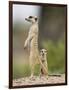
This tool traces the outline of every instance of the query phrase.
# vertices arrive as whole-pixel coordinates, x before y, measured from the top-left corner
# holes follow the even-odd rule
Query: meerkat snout
[[[27,21],[33,23],[37,22],[38,18],[37,20],[37,16],[29,16],[29,17],[24,19]]]

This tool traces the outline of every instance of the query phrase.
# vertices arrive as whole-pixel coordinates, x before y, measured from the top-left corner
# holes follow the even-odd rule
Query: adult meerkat
[[[38,18],[35,16],[30,16],[27,18],[25,18],[25,20],[31,23],[31,27],[30,25],[28,36],[26,40],[24,45],[24,49],[28,47],[30,52],[29,59],[31,70],[31,77],[33,77],[34,73],[34,68],[36,64],[40,64],[44,69],[45,73],[46,72],[46,68],[45,67],[40,59],[40,57],[38,49],[38,31],[39,33],[38,28]]]
[[[41,76],[45,75],[48,76],[48,70],[47,57],[47,50],[45,49],[41,49],[40,52],[40,59],[42,63],[46,69],[46,72],[42,66],[40,68],[40,74]]]
[[[24,50],[27,46],[28,47],[30,52],[29,59],[31,70],[31,77],[33,77],[34,73],[34,68],[36,63],[38,63],[39,58],[38,45],[38,20],[36,16],[30,16],[27,18],[24,19],[32,24],[31,25],[29,29],[28,37],[27,38],[24,45]]]

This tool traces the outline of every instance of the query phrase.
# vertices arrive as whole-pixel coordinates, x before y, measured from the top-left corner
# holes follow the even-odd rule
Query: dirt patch
[[[33,85],[46,84],[54,84],[61,83],[65,83],[65,75],[63,74],[59,76],[48,76],[48,78],[44,77],[46,76],[38,77],[40,76],[35,76],[32,78],[29,77],[21,78],[13,80],[13,86],[21,86],[25,85],[23,86],[28,85]]]

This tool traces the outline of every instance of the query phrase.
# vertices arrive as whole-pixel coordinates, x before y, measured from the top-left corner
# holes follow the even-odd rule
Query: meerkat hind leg
[[[31,72],[30,78],[34,78],[34,67],[35,69],[34,64],[30,64]]]
[[[47,80],[48,78],[48,70],[46,73],[45,71],[42,67],[41,70],[40,77],[46,77]]]

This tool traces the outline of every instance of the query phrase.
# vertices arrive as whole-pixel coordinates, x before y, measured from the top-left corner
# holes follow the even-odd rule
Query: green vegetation
[[[53,41],[49,41],[47,42],[43,42],[42,44],[44,48],[48,49],[47,60],[48,58],[48,67],[50,72],[53,73],[53,72],[58,73],[64,73],[65,71],[65,47],[64,42],[60,41],[56,42],[58,43],[51,42]]]
[[[18,64],[20,65],[16,64],[13,64],[13,79],[18,78],[29,76],[30,76],[31,72],[29,64]],[[35,66],[34,75],[39,75],[39,69],[40,71],[39,66],[40,65],[37,65]]]
[[[13,78],[18,78],[28,76],[30,75],[30,68],[28,64],[20,64],[14,63],[13,66]]]
[[[66,15],[66,7],[53,7],[50,6],[46,7],[42,7],[40,11],[42,11],[39,14],[39,22],[38,20],[39,28],[39,41],[38,39],[39,43],[39,48],[46,48],[48,51],[47,57],[48,63],[49,73],[53,74],[54,72],[54,74],[59,73],[57,74],[65,73],[65,59],[66,61],[65,56],[65,42],[63,42],[67,39],[65,38],[66,32],[66,21],[65,23]],[[23,77],[30,76],[31,71],[30,73],[29,58],[28,60],[29,56],[29,53],[27,49],[25,51],[24,49],[24,45],[26,38],[27,38],[30,26],[30,23],[27,23],[24,19],[24,18],[23,16],[21,21],[21,16],[19,20],[19,18],[14,20],[13,21],[13,78],[16,79],[14,78],[19,78]],[[35,73],[33,74],[38,75],[39,73],[39,67],[37,64],[35,67]]]
[[[42,43],[42,47],[47,49],[48,51],[47,57],[48,63],[49,73],[64,73],[65,71],[65,47],[64,49],[65,46],[63,42],[62,41],[56,42],[58,43],[51,42],[53,41],[46,41],[48,42],[43,41]],[[31,73],[30,68],[30,67],[28,63],[26,61],[25,65],[24,63],[19,63],[15,62],[15,61],[14,59],[13,66],[13,78],[16,79],[14,78],[19,78],[23,77],[30,76],[30,71]],[[39,73],[39,67],[37,64],[35,67],[35,73],[33,74],[38,75]]]

